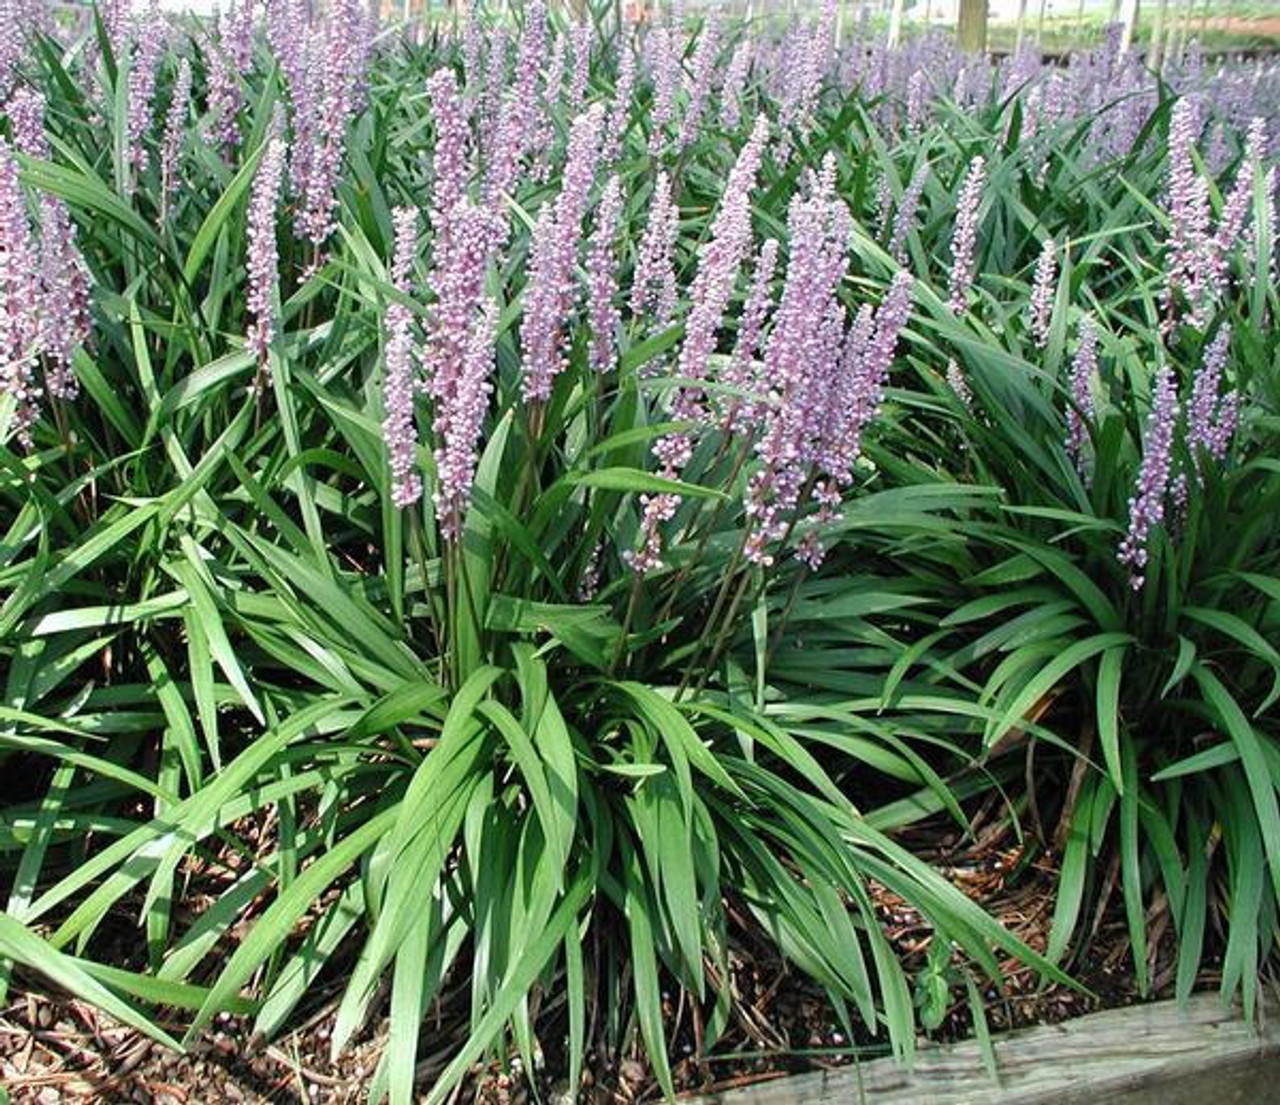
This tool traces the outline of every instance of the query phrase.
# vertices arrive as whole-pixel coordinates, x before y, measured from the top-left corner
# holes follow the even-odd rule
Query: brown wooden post
[[[988,0],[959,0],[959,6],[957,24],[957,39],[960,49],[967,53],[985,53],[987,45],[988,15]]]

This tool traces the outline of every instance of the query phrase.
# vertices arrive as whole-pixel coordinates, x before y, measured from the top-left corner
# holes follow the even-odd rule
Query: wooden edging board
[[[1253,1105],[1280,1101],[1280,1019],[1272,1006],[1260,1025],[1246,1025],[1237,1008],[1225,1008],[1217,994],[1194,995],[1183,1008],[1170,1001],[1094,1013],[1062,1024],[1016,1031],[994,1038],[999,1084],[986,1071],[976,1042],[921,1048],[910,1072],[891,1059],[879,1059],[853,1067],[797,1075],[700,1099],[706,1105],[858,1105],[960,1105],[965,1102],[1010,1105]]]

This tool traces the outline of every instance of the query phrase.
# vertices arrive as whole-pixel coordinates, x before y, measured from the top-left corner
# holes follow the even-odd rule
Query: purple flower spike
[[[719,30],[714,14],[707,16],[691,61],[691,72],[686,82],[687,94],[687,104],[682,122],[679,143],[681,149],[688,148],[697,139],[715,75],[715,68],[720,46]]]
[[[1098,333],[1092,316],[1085,315],[1079,324],[1077,348],[1072,363],[1070,382],[1070,396],[1073,403],[1066,408],[1067,431],[1066,448],[1081,476],[1088,482],[1088,476],[1084,459],[1084,447],[1088,436],[1086,419],[1091,421],[1095,414],[1092,383],[1098,371]]]
[[[632,282],[630,310],[633,317],[640,317],[652,311],[657,329],[668,324],[675,315],[677,292],[673,253],[678,234],[678,212],[673,204],[669,178],[665,172],[659,172],[649,206],[646,230],[640,244]]]
[[[721,127],[726,130],[733,130],[737,128],[741,118],[743,94],[752,61],[752,43],[745,39],[736,49],[726,71],[721,91]]]
[[[569,113],[572,117],[580,112],[585,101],[588,80],[590,71],[591,47],[593,34],[591,24],[585,20],[574,25],[572,33],[573,67],[569,95]]]
[[[470,335],[447,427],[434,454],[439,482],[434,501],[442,532],[446,540],[455,543],[461,538],[465,511],[474,481],[478,446],[492,386],[490,380],[494,365],[497,322],[497,307],[492,301],[487,301]]]
[[[412,311],[404,304],[393,300],[387,307],[385,321],[386,335],[384,379],[384,411],[383,431],[392,478],[392,500],[397,507],[404,508],[418,501],[423,494],[423,484],[417,469],[416,457],[418,438],[414,407],[414,399],[417,388]],[[390,276],[393,287],[405,296],[412,294],[410,273],[417,246],[417,218],[415,209],[399,208],[393,213],[394,233],[394,254]]]
[[[526,289],[520,336],[524,355],[522,393],[526,402],[544,402],[550,397],[553,381],[564,367],[563,340],[565,327],[574,305],[576,290],[573,268],[576,261],[582,221],[597,164],[604,113],[603,105],[597,104],[578,117],[572,126],[562,179],[562,189],[553,207],[545,208],[534,230],[529,283]]]
[[[46,103],[42,93],[23,86],[15,91],[5,107],[5,112],[9,118],[14,144],[19,151],[31,157],[47,160],[51,157],[51,149],[45,132],[44,123]]]
[[[41,339],[39,308],[39,266],[16,165],[7,141],[0,136],[0,261],[0,363],[0,391],[13,397],[17,406],[12,424],[19,442],[28,449],[32,443],[30,428],[37,419],[40,393],[34,370]]]
[[[1149,542],[1151,531],[1163,523],[1165,498],[1169,489],[1173,437],[1179,410],[1176,378],[1169,366],[1165,365],[1159,369],[1156,377],[1152,410],[1146,426],[1143,458],[1134,493],[1129,502],[1129,524],[1127,533],[1118,549],[1118,560],[1130,570],[1130,586],[1137,592],[1145,584],[1145,570],[1149,560]]]
[[[495,212],[463,199],[448,216],[449,233],[445,242],[437,241],[430,287],[435,303],[424,354],[425,388],[432,398],[434,407],[433,430],[438,441],[444,439],[455,411],[457,395],[476,315],[482,302],[485,276],[497,242],[505,228],[505,220]]]
[[[240,0],[239,5],[233,5],[217,22],[217,38],[210,40],[206,55],[208,71],[208,104],[212,118],[212,136],[227,162],[233,161],[242,139],[239,116],[243,103],[240,78],[249,71],[252,60],[254,17],[253,0]],[[273,9],[273,41],[286,76],[292,78],[300,34],[305,22],[305,14],[295,11],[283,16],[284,4],[278,0]],[[285,38],[278,38],[278,27],[283,17],[291,27]]]
[[[952,265],[949,287],[949,305],[953,314],[958,315],[965,310],[968,293],[974,280],[976,238],[978,230],[979,212],[986,175],[985,161],[980,155],[970,162],[958,199],[952,241]]]
[[[1197,171],[1194,162],[1193,151],[1201,126],[1198,110],[1191,99],[1184,97],[1175,103],[1169,129],[1169,202],[1171,226],[1169,245],[1167,304],[1171,313],[1177,292],[1182,292],[1191,304],[1193,321],[1202,320],[1206,311],[1212,265],[1209,225],[1210,217],[1207,184]]]
[[[186,134],[192,84],[192,73],[189,59],[183,58],[180,62],[166,119],[161,156],[161,168],[162,184],[161,191],[162,219],[167,213],[169,200],[180,188],[179,161]]]
[[[250,285],[247,300],[247,307],[254,320],[248,332],[248,344],[258,357],[260,368],[265,370],[268,363],[268,350],[274,337],[273,302],[278,281],[278,246],[276,232],[277,212],[287,150],[285,140],[277,137],[270,140],[266,153],[255,174],[248,216],[248,256],[247,265]]]
[[[128,153],[130,163],[137,174],[143,172],[150,166],[150,154],[143,142],[151,126],[158,63],[165,47],[167,35],[167,26],[154,0],[146,16],[139,16],[136,24],[138,31],[137,44],[128,74],[129,109],[127,123]]]
[[[835,293],[847,270],[851,218],[845,205],[835,196],[834,161],[827,160],[821,173],[810,177],[808,196],[796,195],[788,213],[789,260],[783,290],[765,352],[771,379],[771,400],[756,451],[763,466],[749,478],[745,506],[752,528],[745,552],[750,561],[767,567],[773,561],[769,546],[786,534],[788,513],[798,505],[806,474],[822,448],[822,435],[832,414],[833,368],[840,362],[840,326],[843,312]]]
[[[909,233],[914,228],[919,204],[928,175],[928,166],[925,162],[917,168],[902,196],[895,214],[889,246],[889,252],[900,264],[906,262],[906,244]]]
[[[717,331],[734,290],[742,263],[751,249],[751,198],[769,134],[768,120],[762,114],[757,120],[751,138],[744,146],[727,180],[719,208],[711,227],[708,240],[701,250],[698,270],[690,291],[691,305],[685,328],[685,337],[678,361],[677,375],[695,383],[681,388],[673,407],[675,418],[683,420],[698,420],[705,417],[702,390],[695,384],[706,377],[709,359],[715,348]]]
[[[615,245],[623,202],[620,180],[616,175],[611,177],[602,195],[596,212],[595,225],[590,241],[586,266],[588,281],[588,311],[591,335],[590,360],[592,368],[598,372],[609,372],[614,368],[616,360],[616,331],[620,322],[620,312],[616,303],[618,291],[617,264]]]
[[[1044,243],[1035,268],[1033,288],[1031,298],[1031,331],[1038,348],[1044,348],[1048,341],[1051,325],[1057,275],[1057,249],[1055,240],[1050,238]]]
[[[469,172],[469,146],[470,132],[455,75],[451,69],[442,68],[429,78],[426,85],[436,123],[436,139],[433,157],[432,219],[438,234],[447,232],[447,216],[464,196]]]
[[[619,155],[623,138],[628,126],[636,72],[635,54],[629,42],[622,40],[619,44],[618,74],[614,98],[606,130],[601,157],[606,164],[614,163]]]
[[[1205,351],[1202,363],[1194,377],[1192,396],[1188,411],[1187,443],[1198,475],[1200,470],[1200,450],[1219,463],[1224,459],[1238,418],[1239,394],[1233,391],[1220,398],[1219,393],[1229,354],[1231,331],[1229,326],[1224,325]]]
[[[666,128],[674,117],[680,67],[680,49],[673,32],[665,28],[657,27],[649,33],[647,44],[650,51],[653,83],[653,103],[649,114],[650,132],[649,150],[654,156],[661,151],[666,142]]]
[[[730,363],[722,378],[722,383],[747,393],[732,398],[726,424],[732,429],[745,429],[755,421],[758,413],[758,392],[765,382],[758,378],[757,358],[766,321],[773,305],[773,283],[779,252],[778,239],[769,239],[761,246],[756,262],[752,286],[740,320],[737,338]]]
[[[305,105],[313,115],[304,128],[310,146],[299,164],[303,176],[294,183],[301,194],[300,212],[295,222],[295,232],[310,242],[318,254],[336,228],[337,185],[345,153],[347,128],[362,104],[370,44],[370,28],[361,0],[338,0],[325,22],[314,26],[308,42],[307,82],[315,83],[305,94]],[[304,140],[295,125],[295,146]]]

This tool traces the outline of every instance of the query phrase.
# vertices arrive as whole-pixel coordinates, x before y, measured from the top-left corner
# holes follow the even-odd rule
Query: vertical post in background
[[[985,52],[987,47],[988,25],[988,0],[959,0],[957,19],[957,39],[959,47],[963,52],[975,54]]]
[[[1127,0],[1124,7],[1123,26],[1120,49],[1122,53],[1127,53],[1132,49],[1138,26],[1140,14],[1140,0]]]
[[[1024,42],[1027,6],[1028,0],[1019,0],[1017,10],[1015,30],[1015,39],[1013,52],[1015,56],[1021,53]]]
[[[1167,8],[1167,0],[1157,0],[1155,15],[1150,42],[1148,46],[1147,57],[1147,66],[1154,72],[1160,72],[1162,59]]]
[[[893,0],[890,17],[888,36],[888,44],[891,48],[897,46],[901,40],[904,0]]]

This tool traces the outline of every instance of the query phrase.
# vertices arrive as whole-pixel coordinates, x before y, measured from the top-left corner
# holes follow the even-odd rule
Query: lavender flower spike
[[[446,540],[456,543],[462,536],[464,511],[469,500],[477,462],[477,447],[492,385],[490,379],[493,370],[497,327],[497,307],[492,301],[487,301],[470,335],[447,429],[435,454],[439,484],[435,496],[436,511]]]
[[[1193,159],[1194,145],[1202,125],[1195,104],[1184,96],[1174,106],[1169,131],[1169,202],[1171,226],[1169,245],[1167,303],[1171,310],[1177,292],[1182,291],[1191,303],[1194,321],[1201,320],[1205,309],[1212,264],[1212,241],[1209,235],[1210,217],[1207,184],[1197,171]]]
[[[750,213],[751,199],[769,133],[768,119],[762,114],[757,119],[751,138],[744,146],[727,180],[719,209],[712,224],[708,242],[702,249],[697,273],[690,291],[691,305],[677,369],[677,374],[692,381],[703,380],[725,309],[734,290],[742,262],[750,250],[752,237]],[[694,385],[681,389],[672,411],[678,419],[697,419],[703,415],[701,390]]]
[[[574,267],[581,224],[598,159],[604,107],[598,103],[579,116],[572,126],[562,178],[562,188],[553,209],[545,209],[534,230],[529,282],[526,292],[520,335],[524,356],[522,393],[526,402],[544,402],[550,397],[553,381],[563,368],[563,331],[575,299]]]
[[[130,163],[136,172],[144,172],[150,163],[150,155],[143,142],[151,125],[157,66],[165,46],[166,24],[154,0],[148,13],[138,18],[137,23],[140,28],[137,44],[128,75],[129,110],[127,124],[128,147]]]
[[[764,381],[757,379],[757,357],[765,324],[773,304],[772,284],[778,259],[779,241],[772,238],[765,241],[758,253],[750,292],[739,321],[738,333],[731,360],[722,377],[723,384],[747,394],[733,398],[726,420],[727,429],[745,429],[754,421],[758,408],[757,390],[763,387]]]
[[[1169,487],[1173,438],[1179,411],[1176,379],[1170,367],[1164,364],[1157,373],[1151,413],[1146,428],[1143,458],[1134,494],[1129,501],[1129,528],[1118,549],[1118,561],[1130,569],[1130,585],[1136,592],[1145,584],[1145,570],[1149,560],[1148,544],[1152,530],[1160,525],[1164,518],[1164,503]]]
[[[900,200],[895,214],[889,246],[889,253],[901,264],[906,262],[906,240],[915,223],[919,204],[928,175],[928,167],[927,162],[920,165],[913,175]]]
[[[248,217],[248,254],[247,265],[250,285],[246,305],[254,320],[248,332],[248,345],[257,354],[261,371],[266,371],[268,351],[274,336],[273,306],[278,278],[278,246],[276,234],[276,219],[287,150],[284,138],[271,138],[266,153],[254,177]]]
[[[1092,383],[1098,369],[1098,337],[1096,325],[1092,316],[1086,314],[1079,324],[1077,349],[1073,358],[1070,382],[1070,397],[1073,403],[1066,408],[1067,431],[1066,448],[1082,478],[1088,478],[1084,463],[1084,445],[1087,438],[1086,418],[1092,420],[1095,412]]]
[[[952,265],[949,288],[949,305],[952,313],[958,315],[965,309],[967,296],[974,280],[975,250],[980,207],[986,174],[985,160],[977,155],[970,164],[958,200],[952,242]]]
[[[691,63],[692,71],[686,83],[688,99],[679,137],[679,145],[682,150],[688,147],[696,140],[700,130],[702,119],[715,77],[715,67],[720,47],[719,30],[714,14],[709,14],[703,27]]]
[[[32,157],[48,160],[51,155],[51,149],[44,129],[45,99],[42,94],[27,87],[21,87],[14,92],[4,110],[9,119],[14,144],[18,150]]]
[[[588,311],[591,335],[590,360],[592,368],[598,372],[612,371],[616,358],[616,331],[620,321],[620,313],[615,301],[618,293],[617,266],[615,243],[623,202],[620,180],[616,175],[611,177],[601,197],[595,219],[595,225],[590,241],[586,268],[588,280]]]
[[[617,160],[628,124],[636,72],[635,54],[628,42],[620,40],[619,47],[618,73],[615,94],[604,138],[601,158],[607,164],[611,164]]]
[[[427,80],[426,89],[431,102],[436,125],[436,140],[433,157],[432,219],[438,234],[447,223],[447,218],[464,194],[469,172],[469,144],[470,130],[454,73],[447,67],[439,70]]]
[[[41,338],[37,257],[27,217],[25,200],[20,187],[16,163],[6,140],[0,136],[0,261],[0,363],[0,392],[12,396],[16,405],[13,426],[20,443],[29,448],[32,443],[30,428],[38,416],[39,388],[35,378],[34,366]]]
[[[653,195],[649,205],[647,226],[641,241],[633,275],[630,310],[633,317],[640,317],[651,310],[659,327],[666,325],[675,314],[677,290],[673,259],[673,252],[678,234],[678,212],[673,203],[669,176],[661,170],[655,181]]]
[[[180,61],[166,118],[161,157],[161,174],[162,178],[161,197],[162,220],[167,216],[168,202],[179,189],[179,160],[186,133],[187,120],[189,114],[192,83],[192,73],[189,60],[184,58]]]
[[[64,200],[50,194],[41,194],[39,201],[39,221],[40,225],[38,293],[40,297],[41,331],[40,346],[46,357],[45,389],[51,397],[68,401],[77,397],[79,386],[71,365],[74,351],[90,335],[88,275],[76,242],[75,227]],[[51,157],[51,148],[44,129],[45,99],[40,93],[23,87],[15,92],[6,108],[18,149],[29,156],[47,160]]]
[[[404,508],[418,501],[423,493],[422,480],[416,469],[418,437],[414,413],[414,400],[417,383],[411,311],[404,303],[392,302],[387,306],[384,382],[384,411],[383,430],[392,478],[392,500],[397,507]],[[417,243],[417,212],[411,208],[399,208],[393,213],[394,233],[394,256],[390,275],[393,287],[404,295],[410,294],[410,272]]]
[[[1187,445],[1192,454],[1197,474],[1200,470],[1201,449],[1216,461],[1221,461],[1226,453],[1238,416],[1238,393],[1232,392],[1219,399],[1220,385],[1229,356],[1231,330],[1229,325],[1223,325],[1205,351],[1202,363],[1194,378],[1192,396],[1188,411]]]
[[[1048,341],[1051,326],[1057,271],[1056,242],[1050,237],[1044,243],[1035,268],[1033,288],[1031,298],[1031,331],[1038,348],[1044,348]]]

